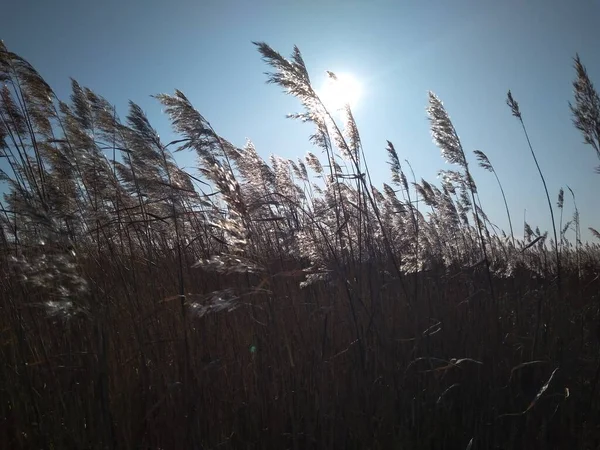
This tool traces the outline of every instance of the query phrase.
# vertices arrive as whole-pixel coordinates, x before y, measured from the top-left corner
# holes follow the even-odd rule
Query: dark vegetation
[[[267,80],[298,98],[305,109],[293,117],[313,124],[316,152],[294,162],[274,156],[266,163],[250,143],[240,149],[221,137],[181,92],[157,96],[180,139],[162,143],[139,107],[133,103],[123,121],[109,102],[73,81],[70,102],[61,102],[33,67],[0,45],[0,158],[4,195],[0,208],[0,440],[3,448],[100,448],[431,449],[599,448],[600,444],[598,385],[600,370],[600,246],[582,242],[575,194],[548,201],[555,229],[549,234],[525,225],[525,239],[499,231],[482,210],[470,168],[477,162],[501,180],[485,153],[467,154],[440,99],[430,93],[428,111],[434,140],[455,170],[441,171],[441,186],[418,180],[390,142],[387,146],[392,183],[372,186],[357,127],[348,107],[340,121],[324,108],[313,88],[299,50],[288,60],[260,42],[257,49],[273,71]],[[600,99],[577,57],[572,108],[575,125],[600,158]],[[199,159],[200,173],[186,173],[177,166],[172,151],[194,151]],[[508,105],[526,133],[526,115],[509,92]]]

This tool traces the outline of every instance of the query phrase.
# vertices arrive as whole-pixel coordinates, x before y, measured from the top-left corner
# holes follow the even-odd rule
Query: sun
[[[331,72],[327,72],[326,79],[318,93],[326,108],[333,111],[341,110],[348,104],[352,110],[356,107],[361,93],[361,86],[357,79],[353,76],[347,73],[342,73],[333,75]]]

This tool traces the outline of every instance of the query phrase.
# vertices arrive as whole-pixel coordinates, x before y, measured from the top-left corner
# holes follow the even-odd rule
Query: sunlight
[[[326,79],[322,87],[318,93],[325,106],[332,111],[340,110],[348,103],[350,108],[354,109],[360,97],[361,89],[360,84],[356,78],[350,74],[344,73],[334,75],[327,71]]]

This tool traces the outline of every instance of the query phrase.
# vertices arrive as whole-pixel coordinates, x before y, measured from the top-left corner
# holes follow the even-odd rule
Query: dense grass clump
[[[319,149],[295,161],[273,156],[266,162],[250,142],[240,149],[219,135],[181,92],[157,96],[180,138],[165,144],[134,102],[123,121],[109,102],[73,80],[70,102],[61,101],[29,62],[0,45],[0,164],[4,193],[0,209],[0,439],[6,448],[205,448],[448,449],[597,448],[600,444],[600,406],[597,400],[600,371],[600,245],[581,242],[579,211],[563,224],[564,190],[559,195],[560,221],[550,235],[525,224],[525,239],[515,237],[500,178],[485,153],[467,154],[441,100],[431,92],[428,109],[433,139],[454,169],[442,171],[440,187],[410,175],[391,141],[386,148],[391,170],[391,183],[373,186],[357,126],[348,106],[339,121],[317,96],[298,48],[288,60],[262,42],[256,47],[273,71],[267,80],[300,100],[304,110],[292,117],[315,125],[311,141]],[[600,146],[600,100],[581,62],[577,57],[573,121],[597,153]],[[475,162],[496,175],[512,228],[509,236],[497,230],[480,205],[476,182],[470,169]],[[192,151],[198,154],[200,173],[182,171],[173,156],[174,151]],[[509,92],[509,106],[526,131],[518,104]],[[554,226],[553,205],[547,197]]]

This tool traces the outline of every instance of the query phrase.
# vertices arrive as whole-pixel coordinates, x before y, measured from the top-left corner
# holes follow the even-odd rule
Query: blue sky
[[[572,96],[572,58],[578,51],[596,85],[600,87],[600,59],[597,51],[600,40],[600,0],[561,0],[349,1],[319,0],[274,1],[154,0],[101,1],[78,0],[19,0],[5,3],[0,20],[0,40],[35,66],[63,99],[69,94],[69,76],[115,103],[122,118],[129,98],[142,106],[161,135],[171,137],[168,122],[151,94],[181,89],[221,135],[240,146],[250,137],[263,157],[273,153],[293,159],[315,149],[307,142],[311,127],[284,118],[286,114],[301,109],[296,101],[265,82],[265,67],[251,41],[265,41],[286,56],[298,45],[317,85],[326,70],[351,73],[361,81],[363,93],[355,112],[375,184],[389,180],[385,149],[386,139],[392,140],[401,157],[409,159],[418,178],[435,181],[438,169],[449,168],[431,140],[426,116],[427,90],[432,90],[443,100],[467,150],[482,149],[492,161],[504,185],[516,233],[521,235],[524,208],[530,225],[547,228],[549,221],[544,191],[518,123],[505,104],[506,90],[511,89],[519,104],[555,203],[559,187],[568,185],[575,191],[586,238],[588,225],[600,228],[600,176],[592,172],[599,161],[572,125],[568,103]],[[479,169],[474,170],[484,207],[495,223],[509,231],[500,194],[493,176]],[[178,158],[183,166],[193,166],[195,159],[190,155]],[[567,196],[566,213],[570,215],[572,200]]]

